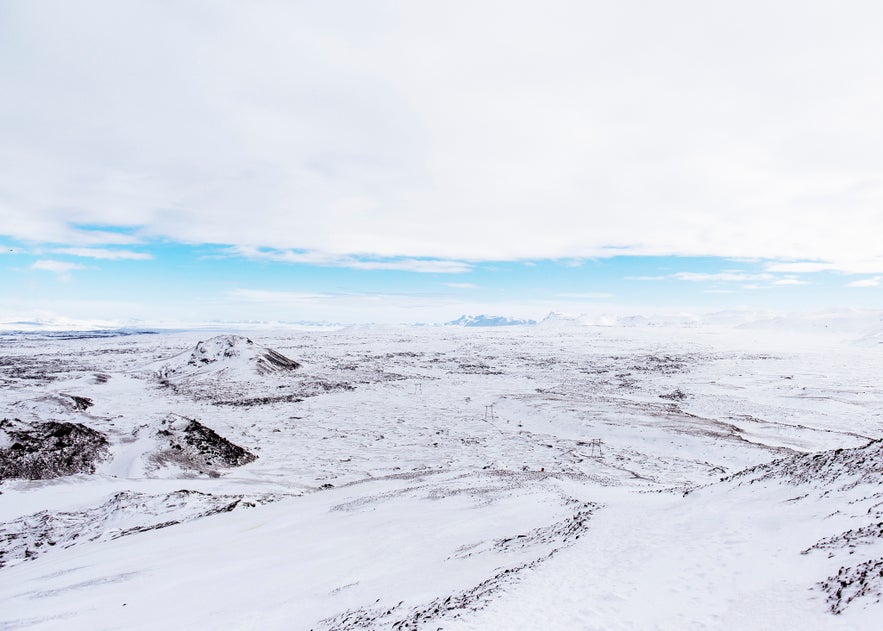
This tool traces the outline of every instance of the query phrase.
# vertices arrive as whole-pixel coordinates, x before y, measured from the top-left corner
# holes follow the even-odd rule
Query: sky
[[[782,310],[883,307],[883,5],[873,1],[700,1],[540,2],[174,1],[3,1],[0,13],[0,322],[71,321],[142,324],[242,321],[426,322],[451,320],[466,312],[537,318],[552,310],[591,313],[702,312],[740,308]]]

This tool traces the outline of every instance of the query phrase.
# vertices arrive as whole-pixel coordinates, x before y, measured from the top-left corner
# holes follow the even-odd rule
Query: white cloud
[[[603,292],[572,292],[568,293],[561,293],[556,295],[561,298],[580,300],[600,300],[613,298],[614,294]]]
[[[33,263],[29,268],[36,270],[51,272],[57,275],[61,280],[70,280],[70,271],[85,269],[85,266],[80,264],[54,260],[42,259]]]
[[[827,271],[832,271],[837,268],[832,263],[814,262],[784,262],[782,263],[772,263],[767,265],[766,269],[773,272],[817,273]]]
[[[472,267],[469,263],[450,260],[401,258],[397,259],[376,259],[352,256],[334,255],[313,251],[271,250],[247,246],[240,246],[233,249],[231,253],[249,258],[268,260],[279,262],[295,263],[369,270],[382,270],[405,271],[420,273],[462,273],[470,271]]]
[[[60,248],[53,251],[56,253],[73,256],[90,258],[108,260],[149,260],[154,258],[151,254],[143,252],[138,252],[127,250],[115,250],[103,248]]]
[[[804,261],[771,263],[765,266],[769,272],[796,273],[838,272],[856,274],[870,274],[883,272],[883,256],[872,259],[861,260],[845,259],[837,262],[827,261]]]
[[[737,272],[703,273],[685,272],[677,272],[670,277],[684,281],[699,282],[733,282],[756,281],[768,281],[774,278],[771,274],[762,273],[760,274],[752,274]]]
[[[227,292],[228,296],[238,301],[262,303],[286,303],[309,302],[328,300],[336,298],[335,294],[315,292],[296,292],[265,290],[237,289]]]
[[[375,270],[388,270],[405,271],[421,273],[440,273],[451,274],[468,272],[473,268],[470,264],[458,261],[444,260],[410,259],[401,259],[397,260],[378,261],[366,260],[352,260],[344,266],[356,269]]]
[[[749,273],[730,271],[711,273],[689,272],[679,272],[665,276],[643,276],[627,277],[627,280],[653,281],[678,280],[692,282],[715,283],[742,283],[742,289],[753,290],[765,288],[772,286],[793,286],[806,285],[810,283],[795,276],[778,277],[769,273]],[[725,289],[710,289],[704,293],[729,293],[733,290]],[[761,282],[768,283],[765,285],[758,284]]]
[[[0,22],[17,37],[0,37],[0,73],[5,81],[0,107],[0,232],[25,241],[82,246],[135,243],[148,238],[395,259],[447,261],[601,257],[617,254],[714,256],[825,261],[826,269],[854,272],[853,261],[876,261],[872,273],[883,273],[877,236],[883,233],[882,116],[883,85],[871,60],[883,57],[879,28],[883,5],[869,0],[846,9],[833,3],[807,10],[801,1],[722,3],[649,3],[517,2],[421,3],[175,3],[173,20],[165,4],[93,1],[86,12],[75,2],[11,0],[0,5]]]
[[[875,277],[862,279],[850,282],[845,285],[848,287],[877,287],[881,285],[881,281],[883,281],[883,276],[877,276]]]
[[[785,286],[793,286],[806,285],[811,284],[807,281],[796,278],[789,277],[775,280],[771,283],[774,285]]]
[[[678,280],[690,282],[725,283],[741,283],[757,281],[773,281],[773,284],[794,284],[775,281],[775,276],[768,273],[751,273],[728,271],[723,272],[708,273],[696,272],[679,272],[668,275],[650,276],[636,276],[626,277],[626,280],[647,281],[655,281]],[[756,288],[752,284],[749,288]]]

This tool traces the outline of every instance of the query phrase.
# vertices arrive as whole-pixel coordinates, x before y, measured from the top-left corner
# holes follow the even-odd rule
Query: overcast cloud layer
[[[73,249],[156,238],[227,245],[262,256],[322,256],[428,257],[469,261],[641,254],[705,255],[807,261],[835,270],[882,273],[883,187],[883,6],[878,2],[678,2],[665,2],[14,2],[0,3],[0,235]],[[80,230],[76,226],[102,226],[108,231]]]

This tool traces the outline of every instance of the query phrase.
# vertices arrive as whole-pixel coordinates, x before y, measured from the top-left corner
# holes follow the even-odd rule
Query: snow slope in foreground
[[[881,615],[881,443],[869,441],[883,437],[883,364],[877,347],[820,339],[816,347],[750,331],[583,328],[566,331],[524,327],[501,330],[393,329],[285,334],[259,344],[302,365],[295,371],[217,370],[226,360],[189,363],[197,340],[188,334],[80,340],[0,339],[0,404],[5,416],[27,422],[80,423],[107,437],[109,448],[93,472],[36,481],[5,479],[0,487],[0,628],[72,629],[223,628],[301,629],[572,628],[726,628],[877,629]],[[234,458],[220,467],[202,439],[187,460],[156,457],[182,443],[193,418],[223,453],[238,445],[255,458]],[[176,357],[185,371],[159,379],[154,368]],[[212,460],[211,466],[191,466],[197,456]]]

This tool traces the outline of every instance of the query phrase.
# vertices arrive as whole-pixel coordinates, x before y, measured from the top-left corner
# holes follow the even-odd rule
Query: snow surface
[[[0,628],[71,629],[539,629],[877,629],[883,616],[883,447],[883,359],[873,317],[862,327],[738,323],[588,321],[557,316],[541,325],[499,328],[357,327],[335,331],[270,331],[205,339],[200,332],[87,336],[28,334],[0,335],[0,416],[18,424],[79,423],[106,436],[110,447],[93,472],[35,480],[6,478],[0,486]]]

